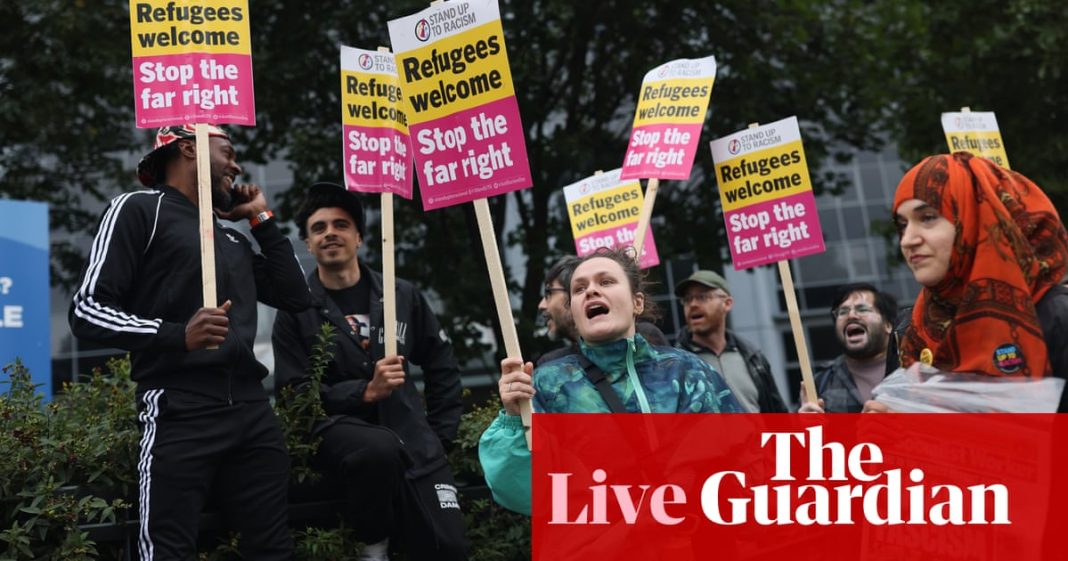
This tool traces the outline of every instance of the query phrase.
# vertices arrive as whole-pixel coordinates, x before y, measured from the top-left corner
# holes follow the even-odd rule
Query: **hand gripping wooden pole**
[[[504,274],[487,199],[482,198],[473,201],[489,274],[494,299],[506,351],[507,358],[522,358],[518,337],[506,285]],[[520,413],[528,448],[532,447],[531,416],[531,405],[529,399],[520,401]]]

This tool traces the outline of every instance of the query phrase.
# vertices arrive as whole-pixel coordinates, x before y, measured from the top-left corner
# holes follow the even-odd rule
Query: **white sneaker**
[[[387,538],[379,542],[365,545],[359,556],[359,561],[389,561],[388,552],[389,539]]]

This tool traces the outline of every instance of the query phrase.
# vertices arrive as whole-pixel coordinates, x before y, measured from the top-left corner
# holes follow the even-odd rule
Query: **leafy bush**
[[[66,384],[51,404],[44,404],[25,367],[18,361],[3,369],[9,380],[0,386],[0,561],[29,560],[79,561],[121,558],[121,544],[94,544],[78,526],[91,523],[113,523],[137,514],[130,509],[136,497],[139,430],[136,421],[135,385],[130,379],[130,361],[125,358],[109,361],[104,371],[95,371],[86,383]],[[310,463],[319,443],[310,437],[313,425],[324,415],[318,399],[318,379],[332,355],[332,331],[324,328],[310,361],[311,382],[299,390],[284,391],[276,405],[293,461],[293,482],[309,481],[317,476]],[[530,558],[530,519],[500,508],[489,499],[464,492],[463,500],[473,561],[509,561]],[[499,403],[494,400],[462,416],[458,437],[449,458],[460,482],[468,484],[462,491],[483,485],[483,476],[477,457],[478,438],[498,412]],[[348,561],[356,559],[362,547],[352,536],[352,531],[341,524],[337,528],[295,530],[294,535],[297,561]],[[237,560],[237,536],[229,536],[213,550],[200,554],[203,561]]]
[[[17,361],[3,369],[9,378],[7,392],[0,395],[0,543],[0,559],[46,559],[79,560],[97,559],[99,553],[96,546],[77,526],[82,522],[115,522],[116,513],[130,506],[120,498],[129,496],[136,476],[135,462],[138,432],[128,360],[109,362],[107,374],[95,373],[87,383],[70,385],[51,403],[45,407],[24,366]]]

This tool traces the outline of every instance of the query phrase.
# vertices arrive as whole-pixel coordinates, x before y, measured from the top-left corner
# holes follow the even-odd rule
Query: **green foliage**
[[[132,384],[129,379],[129,362],[111,361],[107,374],[95,373],[87,383],[65,386],[65,392],[45,407],[24,366],[17,361],[3,369],[9,378],[6,393],[0,395],[0,548],[0,559],[44,559],[85,560],[98,558],[97,546],[77,527],[80,522],[115,522],[117,514],[130,506],[121,498],[128,496],[136,474],[134,462],[137,438]]]
[[[0,560],[44,560],[81,561],[119,557],[116,546],[97,546],[78,528],[79,524],[116,522],[125,518],[136,491],[139,430],[136,423],[135,384],[129,379],[130,361],[126,358],[109,361],[105,372],[95,372],[86,382],[66,385],[53,402],[45,405],[24,366],[19,361],[3,369],[9,379],[6,392],[0,395]],[[314,423],[324,415],[318,400],[318,383],[332,355],[333,328],[325,325],[311,357],[309,382],[276,404],[290,446],[295,481],[314,477],[309,461],[316,448],[310,436]],[[473,561],[527,559],[530,551],[530,519],[500,508],[490,500],[463,498]],[[499,402],[494,399],[462,416],[456,445],[449,458],[459,479],[470,487],[482,484],[482,472],[477,459],[478,438],[499,411]],[[362,546],[353,538],[351,530],[339,524],[336,528],[295,530],[294,535],[297,561],[344,561],[356,558]],[[238,537],[231,535],[213,550],[200,553],[202,561],[225,561],[238,558]]]
[[[283,387],[275,404],[275,411],[279,418],[292,460],[291,478],[296,484],[314,480],[320,476],[311,466],[311,461],[322,439],[312,434],[316,425],[327,417],[319,398],[322,378],[333,357],[334,338],[337,330],[329,323],[323,323],[309,359],[307,378],[302,384]]]
[[[494,396],[481,405],[476,405],[473,409],[462,416],[453,448],[449,453],[449,462],[458,480],[476,482],[481,482],[484,476],[477,454],[479,440],[482,434],[497,416],[501,408],[500,397]],[[465,389],[463,394],[465,398],[470,394],[469,390]]]

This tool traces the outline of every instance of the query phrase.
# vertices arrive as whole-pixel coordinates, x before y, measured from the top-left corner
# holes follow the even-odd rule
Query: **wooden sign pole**
[[[381,196],[381,221],[383,284],[383,310],[384,316],[383,327],[385,331],[384,340],[384,356],[391,356],[397,354],[396,301],[395,259],[394,222],[394,193],[383,192]],[[377,51],[387,53],[389,48],[380,46]]]
[[[650,178],[647,182],[647,188],[645,193],[643,205],[636,230],[633,246],[635,250],[635,261],[640,261],[641,254],[645,236],[650,222],[653,209],[658,190],[659,179],[655,178]]]
[[[203,307],[212,308],[217,306],[214,235],[214,223],[213,219],[208,124],[196,123],[195,128],[196,158],[198,189],[199,225],[200,235],[203,302]],[[217,346],[212,346],[208,349],[217,349]]]
[[[397,354],[396,305],[396,295],[393,222],[394,215],[393,202],[394,193],[381,193],[381,226],[382,248],[383,286],[383,304],[384,322],[383,327],[385,331],[384,344],[384,356],[391,356]]]
[[[473,201],[489,274],[494,299],[506,351],[507,358],[522,358],[518,337],[509,299],[504,274],[487,199],[483,198]],[[531,407],[530,400],[522,400],[520,404],[521,419],[524,429],[528,448],[532,446],[531,416]]]

